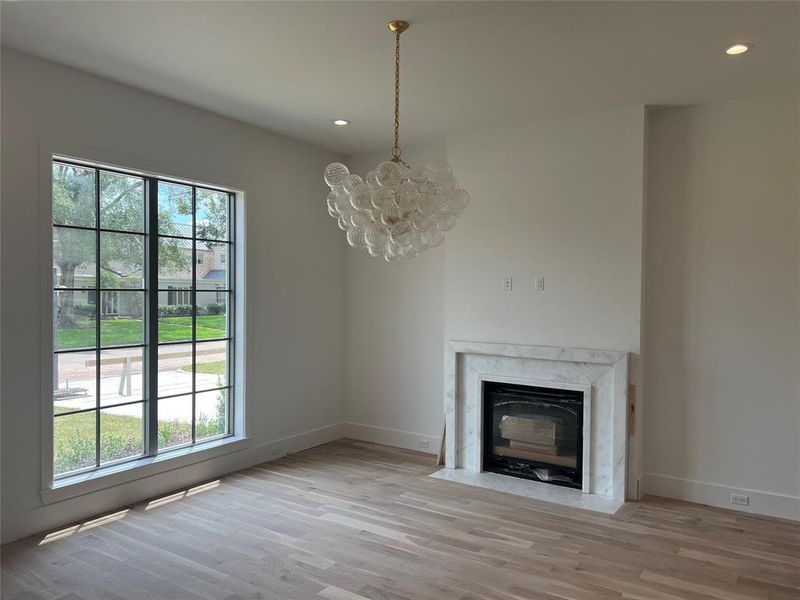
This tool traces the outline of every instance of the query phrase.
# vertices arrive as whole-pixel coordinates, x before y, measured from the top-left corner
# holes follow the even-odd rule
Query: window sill
[[[153,457],[148,457],[99,470],[60,479],[53,483],[52,487],[41,490],[42,503],[48,504],[94,492],[212,459],[249,448],[251,439],[240,437],[228,437],[197,446],[187,447]]]

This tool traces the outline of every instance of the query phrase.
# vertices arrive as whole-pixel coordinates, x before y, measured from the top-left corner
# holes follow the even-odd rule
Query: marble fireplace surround
[[[449,341],[446,348],[445,371],[445,467],[431,476],[578,507],[613,513],[624,503],[627,466],[627,432],[628,352],[466,341]],[[584,472],[583,491],[482,471],[482,390],[484,381],[530,385],[583,391],[585,408],[584,439]],[[587,418],[592,426],[585,426]]]

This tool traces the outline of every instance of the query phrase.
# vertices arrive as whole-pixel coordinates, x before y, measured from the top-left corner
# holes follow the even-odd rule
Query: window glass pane
[[[196,440],[218,436],[226,434],[228,430],[228,390],[223,389],[196,394]]]
[[[191,431],[192,413],[192,395],[187,395],[173,398],[158,400],[158,445],[160,449],[191,443],[192,439]]]
[[[196,188],[196,237],[218,240],[228,240],[228,197],[227,193]]]
[[[197,291],[197,300],[196,339],[200,340],[204,339],[227,338],[228,292],[217,292]]]
[[[96,226],[96,201],[95,170],[91,168],[82,167],[53,162],[52,203],[53,223],[58,224],[92,227]]]
[[[192,285],[192,240],[187,240],[161,237],[159,241],[159,289],[166,290],[172,288],[190,289]]]
[[[102,291],[101,296],[101,346],[110,346],[144,344],[144,324],[143,320],[145,292],[113,291]]]
[[[140,232],[144,231],[144,180],[140,177],[101,171],[100,176],[100,228]]]
[[[145,236],[131,234],[109,233],[101,232],[100,238],[101,288],[129,288],[144,289],[144,263],[145,259],[144,248]]]
[[[211,290],[219,288],[224,289],[228,288],[228,262],[229,245],[209,242],[197,241],[197,254],[198,262],[196,270],[197,284],[198,290],[203,289]]]
[[[100,413],[100,463],[104,463],[142,455],[144,450],[144,403],[138,403],[129,405],[103,409]]]
[[[190,291],[173,291],[171,297],[182,304],[161,304],[161,300],[170,293],[166,292],[159,292],[159,307],[158,330],[159,342],[192,341],[192,304],[185,304],[181,302],[191,302]]]
[[[192,393],[192,343],[188,344],[174,344],[158,347],[158,396],[161,397]]]
[[[193,225],[192,212],[192,198],[191,187],[159,181],[158,186],[158,230],[159,234],[181,236],[191,238]]]
[[[101,351],[100,382],[101,395],[100,400],[101,406],[107,406],[135,401],[144,399],[144,348],[123,348],[119,349]]]
[[[54,417],[54,474],[57,475],[83,468],[95,466],[96,436],[96,411],[87,411],[89,412]]]
[[[54,473],[58,475],[147,454],[146,417],[149,405],[145,395],[150,343],[155,345],[158,386],[151,401],[160,403],[156,443],[161,450],[181,446],[197,442],[228,434],[231,426],[229,413],[232,354],[229,327],[231,292],[232,228],[230,194],[159,180],[156,202],[147,202],[148,179],[141,176],[53,162],[53,305],[54,353],[53,357]],[[158,282],[148,282],[149,237],[145,236],[149,216],[157,218],[157,252]],[[150,292],[158,297],[158,340],[149,340],[144,316]],[[95,350],[99,338],[102,350]]]
[[[55,290],[54,295],[54,312],[55,346],[57,350],[84,348],[91,348],[96,346],[96,312],[95,305],[97,292],[93,290],[89,291]]]
[[[89,352],[76,352],[53,354],[53,380],[56,386],[53,391],[54,413],[94,408],[96,404],[96,353],[94,350]]]
[[[92,231],[55,227],[53,231],[53,273],[54,287],[81,288],[94,288],[96,284],[96,233]]]
[[[202,342],[196,345],[196,390],[206,390],[229,385],[228,376],[229,369],[228,364],[228,342],[222,341]]]

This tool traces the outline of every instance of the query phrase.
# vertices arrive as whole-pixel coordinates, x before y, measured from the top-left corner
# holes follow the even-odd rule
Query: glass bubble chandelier
[[[340,163],[332,163],[324,170],[324,180],[331,189],[327,197],[328,211],[345,233],[349,246],[363,249],[373,257],[382,257],[388,262],[393,263],[412,258],[424,250],[440,245],[444,240],[444,232],[449,231],[470,202],[469,194],[458,186],[446,161],[436,161],[426,165],[410,165],[402,159],[399,143],[400,34],[410,26],[406,21],[390,21],[387,28],[395,34],[395,89],[394,144],[391,150],[391,159],[381,163],[363,179]]]

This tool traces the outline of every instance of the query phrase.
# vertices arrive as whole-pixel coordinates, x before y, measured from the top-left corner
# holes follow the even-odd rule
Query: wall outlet
[[[535,291],[543,291],[545,288],[545,284],[544,277],[537,277],[535,278],[534,287]]]
[[[507,292],[511,292],[513,289],[513,277],[509,276],[508,276],[504,278],[503,285],[503,291]]]
[[[428,449],[429,447],[429,440],[423,439],[418,439],[416,443],[417,443],[417,447],[421,449]]]
[[[745,506],[749,506],[749,496],[741,494],[732,493],[730,496],[730,503],[734,505]]]

